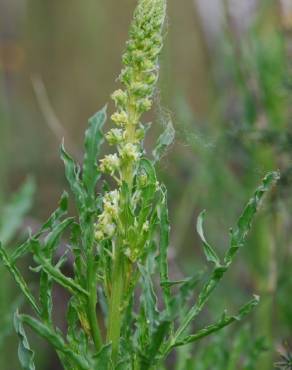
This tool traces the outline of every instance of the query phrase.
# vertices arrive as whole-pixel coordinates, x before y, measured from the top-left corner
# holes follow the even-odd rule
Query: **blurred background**
[[[284,343],[292,340],[292,241],[291,232],[292,221],[292,0],[169,0],[165,47],[161,59],[161,78],[155,99],[157,103],[151,118],[153,125],[146,144],[149,149],[170,118],[176,130],[176,142],[160,164],[159,176],[168,186],[172,228],[171,251],[171,273],[174,278],[206,270],[200,244],[195,232],[195,220],[202,208],[207,210],[206,231],[208,238],[220,253],[228,246],[229,228],[234,225],[243,207],[267,171],[280,169],[282,176],[278,186],[266,201],[256,221],[247,245],[215,294],[202,320],[208,322],[225,308],[234,310],[254,293],[261,295],[261,305],[246,321],[209,340],[204,340],[199,346],[187,348],[188,356],[178,354],[177,370],[270,370],[284,348]],[[58,149],[63,136],[67,147],[76,158],[81,158],[83,137],[88,118],[105,104],[117,86],[116,79],[121,69],[121,57],[136,0],[0,0],[0,238],[9,250],[26,237],[28,228],[35,229],[54,210],[60,195],[66,185]],[[13,332],[11,315],[17,306],[25,305],[6,271],[0,265],[0,370],[18,370],[17,339]],[[58,362],[46,343],[32,335],[32,347],[37,351],[37,365],[44,370],[59,370]],[[56,290],[55,295],[58,306],[55,319],[59,327],[64,328],[65,292]],[[27,269],[31,261],[27,260],[22,268],[33,285],[35,275]]]

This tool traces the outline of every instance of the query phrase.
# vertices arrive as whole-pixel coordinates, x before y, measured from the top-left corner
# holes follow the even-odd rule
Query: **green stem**
[[[90,256],[92,257],[88,259],[88,270],[87,274],[88,280],[88,289],[89,293],[88,304],[88,316],[91,329],[92,337],[97,351],[99,351],[102,345],[102,339],[97,319],[96,310],[97,301],[96,280],[96,272],[94,260],[94,256]]]
[[[119,349],[119,343],[120,337],[122,316],[121,313],[121,303],[123,295],[124,285],[124,270],[123,255],[118,247],[115,252],[113,271],[112,286],[110,305],[109,318],[108,328],[107,341],[112,343],[112,357],[113,365],[115,365],[117,361]]]

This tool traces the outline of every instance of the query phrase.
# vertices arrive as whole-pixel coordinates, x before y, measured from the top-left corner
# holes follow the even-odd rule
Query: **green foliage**
[[[25,369],[33,369],[33,356],[24,333],[23,325],[27,326],[52,345],[65,369],[83,370],[100,369],[142,370],[163,368],[168,355],[173,349],[202,339],[245,317],[258,303],[258,296],[243,305],[235,315],[227,315],[225,311],[218,321],[191,334],[193,321],[202,311],[241,247],[245,244],[252,222],[266,192],[270,190],[278,179],[278,173],[269,173],[256,191],[244,210],[231,234],[230,245],[222,262],[205,238],[203,230],[204,213],[199,216],[197,230],[203,242],[203,248],[208,261],[214,264],[210,277],[202,285],[195,303],[193,290],[199,280],[198,275],[178,282],[169,279],[168,249],[170,242],[170,228],[166,189],[157,179],[154,165],[174,139],[173,127],[170,123],[158,140],[153,161],[147,159],[143,144],[146,129],[140,121],[143,113],[150,109],[158,76],[158,56],[162,47],[162,34],[166,11],[166,0],[140,0],[134,16],[126,51],[123,57],[124,68],[120,77],[124,90],[118,90],[112,95],[117,111],[111,117],[117,128],[111,130],[105,137],[109,144],[115,146],[116,152],[96,162],[104,139],[102,129],[106,119],[106,108],[99,111],[89,122],[89,127],[85,135],[85,152],[82,169],[66,151],[62,144],[61,157],[65,166],[65,174],[74,197],[78,214],[76,218],[67,217],[68,198],[65,193],[61,199],[59,207],[37,233],[11,253],[0,247],[0,258],[12,275],[20,289],[34,309],[36,315],[16,314],[15,325],[20,338],[20,362]],[[68,328],[65,334],[54,325],[52,312],[54,308],[52,291],[54,284],[60,285],[70,293],[67,316]],[[20,258],[31,252],[35,265],[32,270],[39,275],[40,287],[36,298],[17,267]],[[74,273],[72,277],[67,277],[61,269],[68,257],[68,252],[74,256]],[[61,238],[70,235],[67,253],[59,258],[57,252]],[[111,176],[111,185],[104,184],[100,193],[96,192],[97,183],[103,173]],[[97,315],[97,307],[102,308],[103,315]]]

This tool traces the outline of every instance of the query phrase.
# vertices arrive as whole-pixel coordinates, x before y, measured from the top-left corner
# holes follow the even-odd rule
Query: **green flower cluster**
[[[140,120],[142,114],[151,109],[154,90],[158,77],[158,57],[162,47],[162,29],[164,22],[166,5],[164,0],[140,0],[135,12],[133,21],[130,31],[130,38],[126,46],[126,50],[123,56],[123,68],[119,79],[125,88],[116,90],[112,95],[112,98],[115,103],[116,111],[111,117],[112,120],[117,127],[110,130],[105,137],[110,146],[116,146],[117,153],[106,155],[100,162],[100,168],[102,172],[111,175],[117,182],[119,186],[125,181],[131,189],[137,171],[139,160],[143,154],[142,142],[145,135],[145,129]],[[107,228],[107,224],[98,220],[96,236],[98,240],[108,237],[112,237],[112,232],[106,232]],[[101,214],[100,220],[107,220],[107,215]],[[106,208],[103,213],[107,213]]]

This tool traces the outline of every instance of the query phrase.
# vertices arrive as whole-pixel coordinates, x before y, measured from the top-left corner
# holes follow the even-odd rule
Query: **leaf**
[[[104,345],[98,353],[94,356],[94,360],[95,368],[97,369],[104,370],[108,370],[112,368],[111,361],[112,347],[111,343]]]
[[[90,368],[87,361],[83,359],[83,358],[73,351],[72,351],[70,347],[65,343],[60,331],[56,332],[53,328],[46,325],[28,315],[19,315],[20,320],[27,325],[39,335],[45,339],[57,350],[64,354],[67,358],[71,360],[74,365],[78,365],[80,369],[85,370],[89,370]]]
[[[35,247],[34,252],[34,259],[48,275],[60,285],[67,289],[70,292],[77,295],[81,293],[87,297],[89,293],[78,284],[71,278],[67,277],[64,275],[62,273],[59,269],[53,266],[50,261],[41,254],[39,249]]]
[[[71,217],[64,220],[53,228],[52,232],[48,235],[45,241],[45,248],[44,248],[46,255],[51,256],[52,252],[58,247],[57,243],[59,242],[61,236],[66,229],[73,223],[74,219],[75,218]]]
[[[78,303],[78,299],[74,297],[69,300],[68,307],[66,318],[67,318],[67,333],[66,337],[69,344],[75,352],[77,352],[82,355],[87,356],[89,350],[88,345],[88,332],[86,335],[85,330],[81,328],[79,317],[84,313],[81,314],[82,309]]]
[[[199,216],[197,222],[197,231],[203,243],[204,251],[207,261],[212,262],[217,266],[221,265],[220,264],[220,262],[219,258],[216,253],[212,247],[207,241],[204,234],[203,226],[204,218],[205,220],[206,211],[202,211]]]
[[[204,329],[200,330],[195,334],[187,336],[181,340],[177,341],[178,342],[173,343],[172,348],[179,346],[185,345],[199,340],[220,330],[236,321],[240,321],[251,312],[254,307],[258,305],[259,301],[259,297],[254,295],[254,298],[243,306],[240,309],[237,315],[232,316],[228,316],[227,317],[225,313],[220,320],[216,323],[208,326]]]
[[[178,317],[180,320],[185,318],[186,311],[188,308],[187,304],[189,300],[194,294],[194,290],[195,288],[198,284],[202,277],[202,273],[197,273],[192,277],[185,280],[180,287],[178,292],[173,296],[170,303],[171,313],[171,317],[174,319]]]
[[[42,270],[40,278],[40,301],[42,308],[42,312],[41,316],[45,322],[51,322],[52,306],[52,286],[53,286],[51,277],[43,270]],[[72,224],[74,218],[67,218],[60,223],[53,226],[51,231],[46,238],[44,247],[42,250],[45,256],[48,260],[52,261],[54,251],[58,247],[58,243],[62,234],[67,227]],[[58,262],[58,265],[63,261],[63,259]],[[41,247],[39,244],[39,250]]]
[[[172,144],[175,138],[175,131],[173,125],[171,121],[169,121],[166,127],[164,132],[160,135],[157,141],[155,149],[153,150],[154,162],[154,163],[158,162],[165,153],[170,145]]]
[[[279,172],[272,172],[267,174],[263,180],[262,184],[258,187],[253,196],[248,203],[238,221],[237,225],[235,229],[231,231],[231,245],[225,256],[224,262],[226,265],[230,265],[233,259],[239,248],[243,246],[247,238],[248,233],[251,227],[251,224],[255,215],[258,210],[264,196],[275,184],[280,178]]]
[[[168,281],[161,281],[160,285],[163,286],[173,287],[174,286],[180,285],[186,282],[185,278],[184,280]]]
[[[168,215],[167,200],[167,194],[166,189],[161,191],[161,200],[158,206],[158,216],[160,223],[160,229],[159,258],[158,256],[159,265],[160,279],[162,282],[169,281],[168,272],[168,255],[169,239],[170,227]],[[170,307],[171,294],[170,287],[166,285],[162,286],[164,302],[166,307],[168,311]]]
[[[52,229],[56,222],[60,220],[63,216],[67,214],[68,208],[69,195],[68,194],[66,191],[64,191],[59,201],[58,207],[52,214],[49,218],[43,225],[41,228],[41,231],[46,231],[50,229]]]
[[[31,349],[28,342],[22,323],[19,317],[19,315],[17,311],[14,316],[14,327],[17,334],[20,340],[18,348],[18,357],[21,365],[24,370],[35,370],[34,359],[34,353]]]
[[[1,259],[4,265],[9,271],[13,277],[16,283],[24,295],[26,297],[33,307],[39,315],[40,311],[36,302],[27,285],[24,279],[19,271],[15,265],[10,259],[8,255],[1,244],[0,242],[0,261]]]
[[[85,153],[83,167],[83,182],[85,186],[90,197],[94,197],[96,183],[100,176],[97,164],[97,157],[100,151],[100,147],[104,140],[104,137],[102,132],[102,128],[106,121],[106,107],[98,112],[92,117],[89,120],[89,127],[86,131],[85,136]]]
[[[249,229],[250,231],[251,223],[257,211],[264,194],[272,188],[272,187],[279,178],[279,174],[276,172],[268,174],[263,180],[262,184],[257,189],[245,208],[237,224],[237,228],[234,233],[232,231],[231,245],[224,259],[224,265],[215,267],[210,277],[203,287],[194,306],[188,312],[173,337],[173,343],[177,342],[191,322],[202,310],[207,302],[211,294],[217,286],[223,276],[230,266],[236,253],[246,240]],[[169,345],[166,351],[169,351]]]
[[[139,270],[141,273],[142,279],[142,281],[143,279],[141,300],[144,307],[144,310],[148,324],[148,330],[149,328],[151,332],[152,331],[156,324],[159,317],[159,312],[157,308],[157,298],[155,294],[153,284],[151,279],[151,275],[150,271],[143,266],[139,264],[138,265]]]
[[[41,310],[41,315],[42,319],[46,322],[51,322],[52,320],[52,309],[53,305],[52,300],[52,279],[49,277],[50,276],[43,271],[41,272],[40,283],[40,298]]]
[[[22,257],[32,250],[33,244],[38,241],[36,240],[40,237],[46,232],[54,227],[55,224],[67,213],[68,207],[68,196],[67,192],[64,192],[61,197],[59,202],[59,206],[56,210],[43,225],[40,230],[34,235],[29,237],[27,241],[20,245],[11,255],[11,261],[14,263],[20,258]]]
[[[73,159],[66,151],[64,147],[64,143],[61,146],[61,159],[63,160],[65,167],[65,174],[68,182],[75,197],[76,202],[79,209],[80,210],[82,209],[85,203],[85,193],[83,185],[80,179],[80,169],[79,165],[75,164],[74,160]]]
[[[21,225],[23,221],[23,218],[27,212],[28,212],[32,205],[33,196],[35,192],[35,182],[30,177],[22,186],[20,190],[15,194],[13,195],[12,199],[9,204],[4,207],[1,212],[0,229],[0,239],[4,246],[9,243],[17,230]]]
[[[160,348],[165,338],[169,331],[171,324],[171,322],[167,321],[162,321],[157,327],[153,335],[151,336],[150,341],[150,346],[145,350],[145,354],[141,356],[141,370],[146,370],[152,368],[158,356]]]

